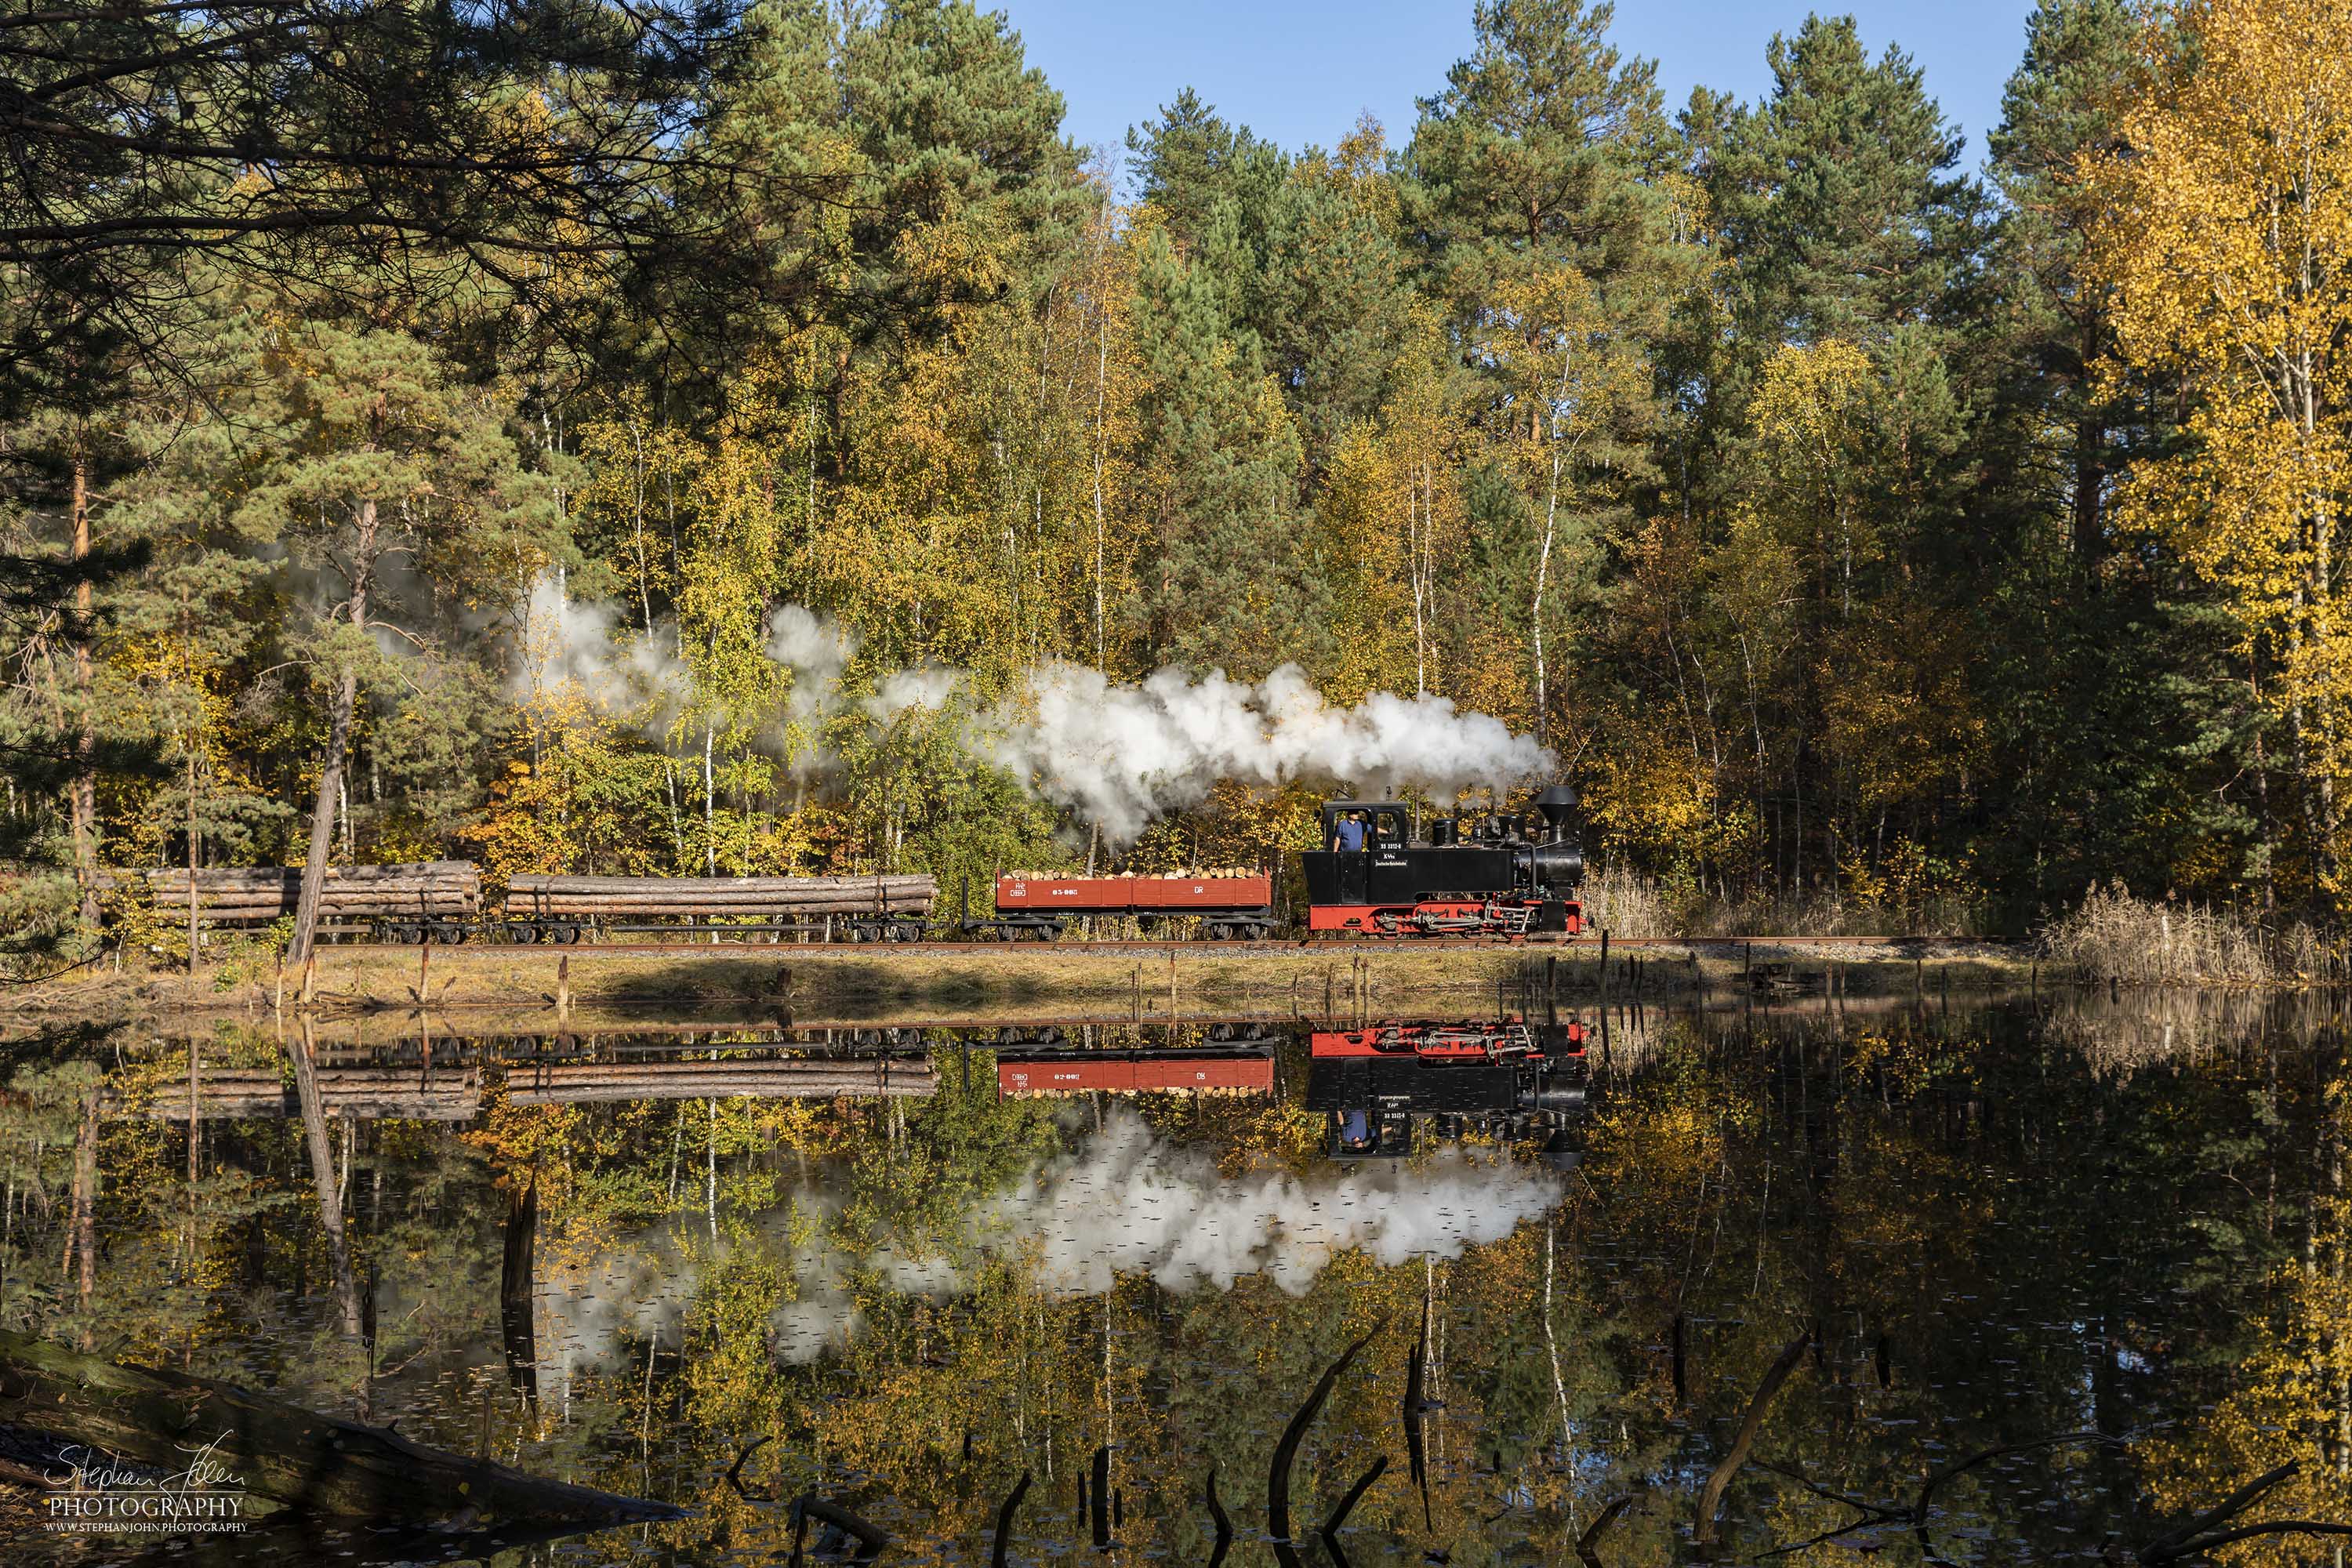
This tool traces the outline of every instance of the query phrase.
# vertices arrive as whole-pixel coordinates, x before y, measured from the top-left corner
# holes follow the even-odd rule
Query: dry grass
[[[2302,921],[2269,928],[2244,912],[2187,901],[2137,900],[2118,882],[2089,889],[2081,903],[2049,924],[2041,934],[2042,951],[2053,962],[2088,980],[2149,985],[2276,984],[2341,980],[2346,973],[2344,944]]]
[[[1587,923],[1624,937],[1804,936],[1858,935],[1958,936],[1980,933],[1983,926],[1977,909],[1954,900],[1931,900],[1920,907],[1906,909],[1858,901],[1830,890],[1802,896],[1727,900],[1613,867],[1589,875],[1582,890]]]

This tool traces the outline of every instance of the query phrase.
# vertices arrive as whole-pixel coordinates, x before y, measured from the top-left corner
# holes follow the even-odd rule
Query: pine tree
[[[1937,321],[1966,282],[1982,198],[1970,180],[1954,174],[1964,144],[1925,90],[1919,68],[1891,46],[1874,64],[1865,55],[1853,19],[1811,16],[1792,38],[1776,35],[1767,52],[1775,85],[1765,100],[1732,120],[1713,153],[1708,180],[1715,223],[1738,267],[1738,312],[1751,344],[1869,337],[1902,322]]]
[[[1408,153],[1405,221],[1422,250],[1429,286],[1447,302],[1459,353],[1483,377],[1479,419],[1525,485],[1532,539],[1488,552],[1521,576],[1533,720],[1539,736],[1549,731],[1564,609],[1587,597],[1608,523],[1620,516],[1633,481],[1647,476],[1663,402],[1648,369],[1648,350],[1699,274],[1699,261],[1665,171],[1671,136],[1648,61],[1622,61],[1604,37],[1613,12],[1576,0],[1484,0],[1475,7],[1474,53],[1451,69],[1446,90],[1425,103]]]
[[[1135,610],[1151,657],[1254,678],[1291,658],[1314,666],[1329,640],[1327,591],[1295,505],[1302,450],[1277,388],[1259,366],[1254,337],[1234,332],[1218,261],[1238,245],[1232,210],[1224,205],[1211,227],[1201,261],[1189,262],[1156,230],[1145,236],[1139,270],[1135,331],[1145,384],[1138,406],[1138,437],[1149,466],[1139,479],[1150,545]]]

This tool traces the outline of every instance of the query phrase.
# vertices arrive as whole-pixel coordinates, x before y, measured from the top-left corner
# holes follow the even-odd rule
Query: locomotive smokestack
[[[1564,784],[1556,784],[1537,795],[1532,803],[1535,808],[1542,816],[1549,829],[1556,835],[1560,831],[1568,817],[1580,802],[1574,787]]]

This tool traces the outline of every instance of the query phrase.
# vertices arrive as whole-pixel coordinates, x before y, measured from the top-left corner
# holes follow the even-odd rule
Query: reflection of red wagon
[[[1184,1092],[1270,1096],[1275,1084],[1275,1063],[1270,1048],[1239,1053],[1181,1049],[1041,1053],[998,1057],[999,1094],[1009,1096],[1046,1096],[1087,1093]]]
[[[1016,873],[999,877],[995,888],[996,918],[966,921],[967,929],[993,931],[1003,940],[1049,940],[1061,934],[1072,920],[1083,917],[1134,917],[1150,923],[1178,918],[1198,918],[1202,935],[1208,940],[1251,940],[1272,933],[1272,879],[1262,873],[1244,872],[1195,877],[1116,876],[1105,877],[1034,877]]]

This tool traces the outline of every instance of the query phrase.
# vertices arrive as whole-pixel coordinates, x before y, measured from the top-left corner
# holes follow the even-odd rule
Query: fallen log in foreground
[[[133,1465],[173,1475],[185,1473],[200,1450],[220,1473],[216,1490],[242,1500],[238,1517],[252,1518],[289,1510],[315,1516],[416,1522],[603,1525],[680,1519],[688,1510],[527,1475],[499,1464],[431,1448],[390,1431],[305,1409],[229,1384],[173,1371],[120,1365],[26,1335],[0,1331],[0,1421],[66,1438]]]

